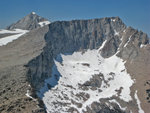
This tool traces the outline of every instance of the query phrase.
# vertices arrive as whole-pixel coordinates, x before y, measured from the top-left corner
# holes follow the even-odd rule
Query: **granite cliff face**
[[[46,35],[45,38],[46,42],[46,46],[42,54],[34,59],[28,64],[29,68],[29,72],[28,76],[29,80],[33,86],[39,88],[41,85],[38,83],[42,83],[44,79],[50,76],[51,74],[51,70],[53,63],[53,58],[55,58],[58,54],[63,53],[72,53],[76,51],[83,51],[87,49],[98,49],[102,44],[105,40],[106,40],[105,44],[101,51],[101,55],[105,58],[107,58],[115,54],[116,54],[117,50],[119,50],[118,56],[124,59],[134,59],[138,54],[141,45],[145,45],[149,43],[148,38],[146,34],[140,31],[140,32],[130,27],[126,27],[126,26],[119,17],[113,17],[111,18],[94,19],[90,20],[79,20],[56,22],[50,24],[49,27],[49,31]]]
[[[75,51],[83,51],[86,49],[98,49],[104,41],[108,38],[109,42],[112,43],[108,46],[113,46],[108,49],[114,49],[107,53],[109,54],[105,54],[105,50],[103,48],[102,56],[107,57],[111,56],[112,55],[116,52],[120,42],[122,42],[118,39],[120,38],[119,36],[115,35],[115,32],[123,32],[126,28],[125,24],[123,23],[119,17],[113,17],[111,18],[94,19],[90,20],[77,20],[66,22],[68,21],[57,22],[51,23],[49,26],[49,32],[46,34],[45,39],[47,43],[42,54],[35,59],[30,62],[29,63],[29,72],[28,76],[29,80],[33,86],[37,88],[42,87],[40,86],[42,85],[38,84],[43,82],[45,78],[49,77],[51,74],[51,70],[53,63],[53,58],[54,58],[60,53],[72,53]],[[116,21],[114,23],[113,19],[114,20]],[[115,29],[116,31],[113,30]]]

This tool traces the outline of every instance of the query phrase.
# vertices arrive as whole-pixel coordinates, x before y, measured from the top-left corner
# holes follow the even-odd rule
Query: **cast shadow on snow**
[[[40,97],[42,99],[43,98],[45,93],[49,91],[50,91],[50,89],[54,87],[58,84],[59,78],[60,80],[61,75],[58,70],[56,65],[54,61],[54,64],[52,68],[52,72],[51,77],[50,77],[46,79],[45,80],[44,87],[41,88],[39,92],[37,92],[38,97]],[[61,54],[57,55],[57,57],[53,60],[56,61],[60,63],[64,62],[63,61]],[[65,55],[72,55],[72,53],[64,53],[66,54],[62,54]]]

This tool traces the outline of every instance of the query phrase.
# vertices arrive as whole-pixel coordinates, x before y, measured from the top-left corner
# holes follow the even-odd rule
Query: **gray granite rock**
[[[48,20],[44,18],[39,16],[33,12],[31,13],[20,20],[13,24],[7,27],[6,29],[11,30],[16,29],[31,30],[36,29],[34,28],[38,28],[41,26],[37,23],[45,21],[49,21]]]
[[[60,21],[54,22],[49,25],[49,30],[47,34],[45,35],[46,45],[43,51],[40,55],[33,59],[27,64],[28,70],[27,78],[33,88],[37,91],[42,87],[46,78],[51,77],[52,67],[54,63],[53,59],[57,57],[60,53],[67,54],[71,54],[76,51],[85,51],[88,49],[97,49],[101,47],[105,40],[106,43],[100,51],[101,56],[105,58],[108,58],[115,54],[123,59],[127,60],[131,60],[136,58],[142,45],[146,45],[149,44],[149,40],[147,35],[144,33],[140,31],[134,29],[130,27],[126,27],[119,17],[112,17],[110,18],[95,19],[87,20],[82,20],[64,21]],[[90,113],[117,113],[122,113],[123,111],[118,106],[114,105],[115,109],[109,109],[109,107],[96,104],[93,104],[93,109],[87,108],[89,112]],[[99,87],[101,84],[101,80],[100,78],[97,82],[94,78],[90,81],[83,85],[89,85],[93,87],[93,90],[95,90],[95,87]],[[76,109],[72,108],[71,111],[75,110]],[[85,91],[88,88],[84,87]],[[89,65],[87,64],[83,64],[87,66]]]
[[[120,48],[120,53],[119,51],[118,56],[122,58],[127,60],[131,60],[137,57],[139,53],[139,51],[142,45],[146,45],[149,44],[149,39],[147,35],[148,34],[146,34],[141,31],[136,30],[130,27],[128,27],[122,35],[122,45],[121,43],[119,50]]]
[[[140,32],[130,27],[127,28],[120,18],[118,17],[112,17],[110,18],[103,18],[99,19],[83,20],[63,21],[59,21],[51,23],[49,26],[49,32],[45,35],[46,45],[43,52],[39,56],[32,60],[28,63],[29,70],[27,75],[28,79],[35,88],[39,89],[42,85],[45,79],[51,76],[51,71],[53,63],[53,59],[59,54],[62,53],[66,54],[67,53],[72,53],[75,51],[80,51],[88,49],[98,49],[106,39],[106,42],[100,53],[104,58],[107,58],[113,55],[118,51],[118,56],[127,59],[131,59],[135,58],[138,54],[138,48],[139,50],[141,44],[148,44],[149,42],[148,38],[146,34],[140,31]],[[130,39],[131,36],[131,41]]]
[[[63,21],[59,21],[51,23],[49,26],[49,31],[46,35],[45,38],[46,42],[46,46],[42,54],[31,61],[29,62],[28,67],[29,67],[28,78],[32,85],[37,89],[41,87],[41,85],[45,79],[51,76],[51,71],[53,63],[53,58],[56,58],[57,55],[61,53],[72,53],[75,51],[80,51],[86,49],[98,49],[106,39],[107,41],[106,46],[103,48],[101,53],[103,57],[107,57],[112,56],[116,52],[120,42],[119,38],[122,38],[119,36],[115,36],[115,30],[118,32],[122,32],[126,27],[119,17],[113,17],[109,18],[103,18],[99,19],[83,20]],[[111,21],[114,20],[116,21]]]

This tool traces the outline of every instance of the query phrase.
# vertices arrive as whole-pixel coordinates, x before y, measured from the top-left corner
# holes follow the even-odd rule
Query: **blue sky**
[[[62,20],[83,19],[100,18],[104,17],[119,16],[124,22],[127,26],[131,26],[139,30],[141,30],[147,33],[149,33],[148,34],[150,38],[150,0],[0,0],[0,28],[4,28],[14,22],[15,22],[26,15],[33,11],[37,13],[37,14],[46,18],[52,21]]]

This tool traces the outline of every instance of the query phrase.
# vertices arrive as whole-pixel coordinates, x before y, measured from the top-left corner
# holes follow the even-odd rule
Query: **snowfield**
[[[108,58],[104,58],[100,55],[100,51],[106,42],[107,41],[105,41],[100,49],[96,50],[88,50],[84,53],[80,52],[75,52],[72,54],[65,55],[63,54],[58,55],[58,56],[59,57],[54,60],[55,64],[53,67],[52,72],[52,77],[46,80],[45,81],[45,86],[42,88],[38,94],[43,100],[46,107],[48,113],[52,113],[56,112],[61,111],[61,113],[65,113],[68,112],[69,108],[75,108],[81,113],[86,110],[86,106],[90,107],[90,105],[94,102],[99,102],[99,99],[104,98],[109,98],[113,96],[117,96],[118,97],[122,100],[126,102],[128,102],[132,99],[130,95],[130,88],[133,84],[134,82],[126,71],[123,60],[118,57],[114,54],[113,56]],[[80,84],[84,84],[85,82],[90,80],[93,76],[100,74],[100,73],[103,74],[101,87],[96,90],[93,90],[89,88],[88,90],[84,90],[80,88]],[[74,103],[79,103],[83,105],[79,107]],[[88,95],[86,99],[82,98],[83,95]],[[121,90],[120,94],[118,94],[117,90],[119,90],[120,88]],[[48,86],[51,86],[51,89],[49,90]]]
[[[42,27],[51,23],[48,21],[45,21],[37,23]]]
[[[0,30],[0,34],[4,34],[11,33],[13,34],[10,36],[5,37],[1,38],[0,39],[0,46],[6,45],[14,40],[15,40],[17,39],[23,35],[28,32],[28,30],[16,29],[14,30]]]
[[[138,105],[139,111],[139,113],[145,113],[142,109],[140,105],[140,101],[137,95],[137,91],[136,89],[135,95],[134,95]]]

